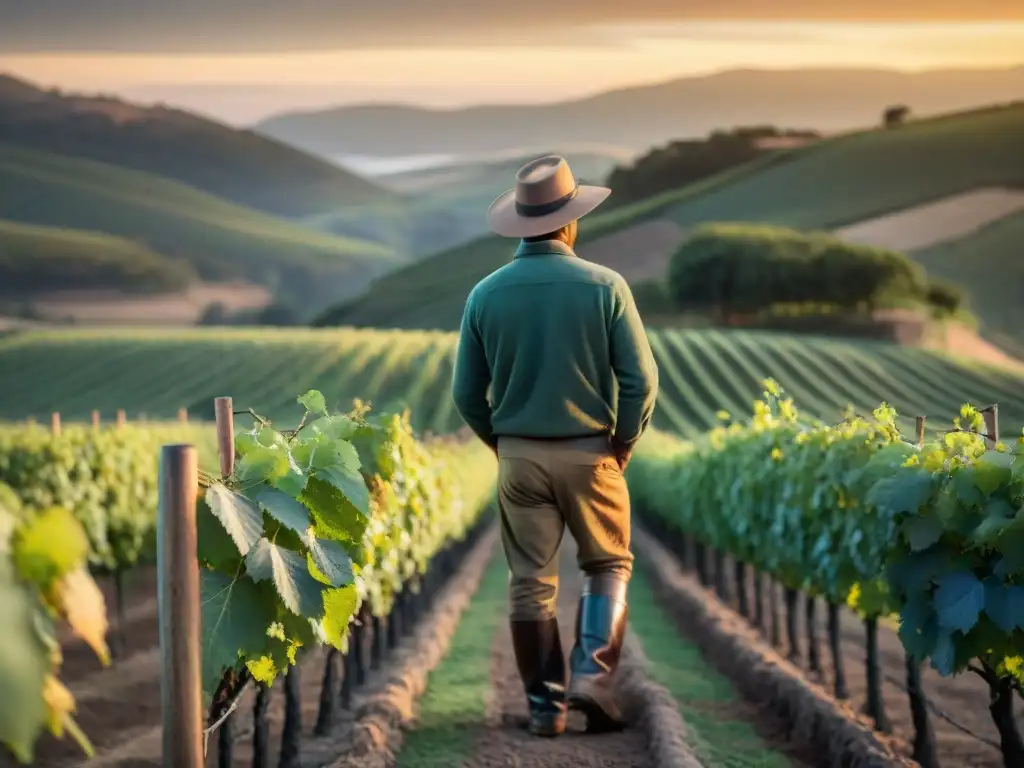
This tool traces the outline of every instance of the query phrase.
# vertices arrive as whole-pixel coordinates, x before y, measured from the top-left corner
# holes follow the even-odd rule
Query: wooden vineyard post
[[[53,412],[51,415],[51,432],[54,438],[59,438],[61,434],[61,417],[59,412]]]
[[[926,416],[917,416],[916,421],[915,428],[916,444],[919,448],[923,446],[925,437],[925,430]]]
[[[234,441],[233,408],[232,397],[217,397],[214,402],[218,450],[219,454],[221,475],[224,480],[233,473],[235,456]],[[183,408],[179,413],[179,419],[184,410]]]
[[[214,401],[215,418],[220,471],[222,479],[227,479],[233,472],[235,455],[233,439],[234,430],[233,421],[233,402],[231,397],[218,397]],[[218,767],[223,768],[230,768],[233,764],[234,714],[229,714],[223,719],[218,734]],[[187,421],[187,413],[185,409],[179,409],[179,421]]]
[[[117,409],[116,413],[115,424],[118,429],[122,428],[126,422],[126,413],[124,409]]]
[[[186,408],[179,408],[177,418],[180,423],[188,423],[188,412]]]
[[[91,413],[91,425],[93,430],[99,430],[101,423],[101,415],[99,410],[93,410]]]
[[[198,463],[196,447],[178,444],[163,446],[160,457],[158,527],[157,534],[159,631],[161,655],[161,688],[163,719],[163,766],[170,768],[204,768],[201,669],[201,637],[199,568],[197,554],[196,510],[198,487]]]

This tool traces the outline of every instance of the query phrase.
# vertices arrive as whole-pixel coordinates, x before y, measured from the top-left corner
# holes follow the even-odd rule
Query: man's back
[[[469,296],[463,323],[463,345],[478,346],[479,358],[469,349],[460,350],[454,394],[461,411],[468,404],[472,423],[474,405],[466,402],[470,390],[479,392],[479,376],[486,375],[491,386],[490,427],[491,435],[523,437],[575,437],[615,432],[623,443],[633,443],[649,419],[657,386],[657,371],[628,286],[616,272],[576,257],[570,247],[556,240],[522,244],[512,262],[481,281]]]

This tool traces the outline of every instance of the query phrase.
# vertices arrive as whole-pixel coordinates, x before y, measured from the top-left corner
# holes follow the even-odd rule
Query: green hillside
[[[85,158],[168,177],[243,205],[280,216],[300,217],[360,204],[393,202],[395,196],[369,181],[300,150],[248,130],[238,130],[206,118],[164,106],[142,106],[118,99],[42,90],[29,83],[0,74],[0,142],[71,156]]]
[[[93,232],[28,225],[0,220],[0,297],[24,296],[42,288],[49,290],[77,290],[97,288],[114,288],[126,291],[169,291],[184,288],[196,275],[186,264],[171,261],[142,245],[120,238]]]
[[[0,419],[44,418],[55,409],[69,420],[84,420],[97,408],[109,419],[121,407],[132,417],[171,418],[183,406],[196,418],[212,418],[212,398],[230,394],[238,407],[251,407],[275,420],[293,421],[298,415],[293,393],[317,387],[331,402],[345,408],[355,396],[368,399],[377,407],[409,405],[417,428],[444,433],[462,425],[451,401],[450,386],[456,337],[453,333],[334,329],[256,330],[192,329],[131,331],[66,330],[14,331],[0,338]],[[650,337],[660,370],[661,389],[654,425],[684,435],[695,435],[716,424],[718,410],[747,414],[767,375],[777,379],[809,415],[837,420],[849,402],[865,413],[884,399],[908,419],[926,414],[930,428],[944,429],[965,400],[983,406],[999,402],[1002,430],[1014,435],[1024,423],[1024,377],[982,366],[968,367],[938,354],[879,343],[849,342],[760,332],[691,331],[652,331]]]
[[[966,286],[973,312],[981,319],[986,336],[1018,358],[1024,361],[1024,255],[1024,213],[1018,213],[997,221],[966,237],[915,253],[914,257],[925,266],[929,273]]]
[[[809,229],[828,229],[982,186],[1024,186],[1024,103],[908,123],[902,127],[842,135],[804,148],[780,152],[699,183],[583,219],[579,252],[587,258],[587,244],[650,219],[668,220],[685,229],[707,221],[757,221]],[[427,259],[378,280],[365,295],[320,317],[320,323],[452,329],[457,327],[465,297],[475,282],[510,259],[515,243],[488,236]],[[644,242],[639,238],[628,246],[642,255]]]
[[[168,179],[100,163],[0,144],[0,209],[6,219],[26,224],[103,232],[137,242],[165,256],[185,261],[205,280],[245,279],[269,287],[280,296],[311,310],[360,290],[367,280],[395,266],[400,260],[391,250],[374,243],[320,233],[235,204]]]

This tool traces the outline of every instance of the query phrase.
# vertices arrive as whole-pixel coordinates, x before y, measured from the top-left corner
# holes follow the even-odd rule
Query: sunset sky
[[[484,0],[387,0],[335,2],[319,0],[0,0],[0,70],[59,88],[112,92],[147,100],[162,99],[242,124],[285,109],[371,101],[398,101],[444,106],[484,102],[548,101],[630,85],[737,67],[867,66],[915,70],[1024,64],[1024,2],[908,2],[869,0],[841,4],[803,0],[586,0],[495,2]]]

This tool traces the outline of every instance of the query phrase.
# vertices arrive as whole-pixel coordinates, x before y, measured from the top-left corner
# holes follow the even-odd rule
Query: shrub
[[[966,294],[960,286],[947,280],[932,278],[929,283],[927,294],[928,303],[941,313],[945,315],[953,315],[966,307]]]
[[[802,233],[791,229],[760,225],[714,224],[701,227],[670,259],[668,279],[669,292],[679,308],[714,310],[728,314],[745,314],[765,311],[778,304],[820,303],[850,309],[878,307],[884,301],[912,299],[918,301],[927,300],[928,284],[924,269],[904,255],[894,251],[850,244],[823,233]]]

